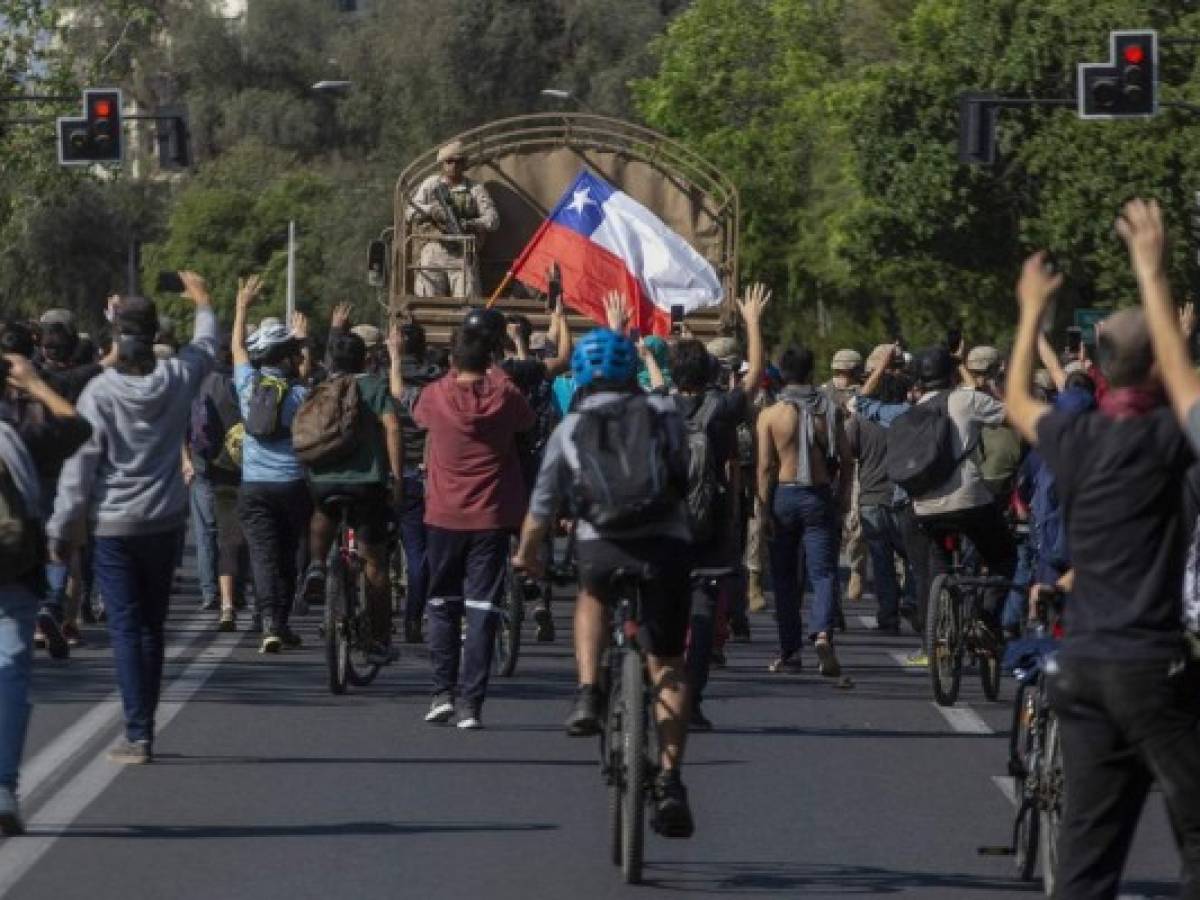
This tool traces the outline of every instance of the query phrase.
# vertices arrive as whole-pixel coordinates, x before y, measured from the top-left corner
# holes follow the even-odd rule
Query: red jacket
[[[524,397],[500,368],[492,368],[482,380],[460,384],[454,370],[424,389],[413,411],[413,422],[427,430],[427,485],[425,523],[429,525],[450,530],[469,531],[519,528],[525,513],[527,500],[515,435],[534,426],[535,414]]]

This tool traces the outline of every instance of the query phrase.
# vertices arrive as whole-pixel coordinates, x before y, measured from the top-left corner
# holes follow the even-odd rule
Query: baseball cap
[[[996,348],[984,345],[975,347],[968,352],[965,364],[968,370],[977,374],[986,374],[996,367],[1001,361],[1000,353]]]
[[[118,331],[123,335],[138,336],[153,340],[159,329],[159,324],[156,304],[148,298],[138,296],[122,297],[115,321]]]
[[[381,345],[382,341],[382,334],[380,329],[374,325],[366,324],[360,324],[350,329],[351,333],[357,336],[361,339],[368,350],[373,349]]]
[[[52,325],[60,325],[69,328],[73,330],[75,326],[75,318],[73,314],[70,310],[63,308],[52,308],[43,313],[39,320],[39,324],[44,327]]]
[[[831,364],[832,371],[852,371],[863,365],[863,359],[860,353],[852,349],[842,349],[835,352]]]
[[[740,356],[740,348],[736,339],[729,336],[724,336],[713,339],[706,346],[707,352],[714,357],[720,360],[729,360]]]

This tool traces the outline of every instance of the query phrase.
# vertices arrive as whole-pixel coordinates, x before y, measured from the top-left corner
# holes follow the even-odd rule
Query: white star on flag
[[[587,206],[590,205],[597,205],[595,201],[590,198],[590,188],[587,187],[573,192],[573,200],[567,207],[582,217]]]

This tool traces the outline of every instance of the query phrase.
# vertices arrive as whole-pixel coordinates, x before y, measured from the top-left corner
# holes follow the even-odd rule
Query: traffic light
[[[967,92],[959,96],[959,143],[958,156],[960,164],[993,165],[995,161],[995,133],[998,109],[995,102],[998,98],[995,94]]]
[[[59,161],[61,165],[121,164],[123,156],[121,124],[121,92],[116,89],[91,89],[84,92],[84,118],[61,117],[57,120]]]
[[[1083,63],[1078,66],[1078,91],[1079,117],[1085,119],[1102,119],[1148,117],[1155,115],[1158,109],[1158,34],[1153,30],[1110,32],[1110,59],[1108,63]]]
[[[185,169],[190,166],[189,130],[186,118],[182,112],[171,110],[159,110],[155,121],[158,150],[159,166],[161,170]]]

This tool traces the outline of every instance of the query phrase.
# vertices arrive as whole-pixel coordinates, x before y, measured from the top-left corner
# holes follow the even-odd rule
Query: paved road
[[[987,704],[975,683],[966,685],[963,702],[949,714],[931,704],[926,677],[897,662],[915,641],[871,635],[861,626],[867,603],[848,608],[852,630],[839,645],[855,688],[839,689],[815,674],[776,676],[766,673],[774,624],[765,616],[754,617],[754,643],[730,645],[730,665],[714,677],[707,709],[719,730],[692,739],[687,772],[699,828],[691,842],[647,838],[647,887],[627,888],[605,858],[605,802],[593,740],[569,740],[559,730],[573,685],[566,603],[558,608],[559,643],[528,646],[515,679],[495,682],[481,733],[426,726],[427,660],[415,649],[370,687],[339,698],[327,694],[313,619],[302,623],[307,648],[279,657],[261,658],[248,635],[218,635],[191,612],[197,599],[186,581],[171,622],[172,653],[155,765],[124,770],[107,764],[101,751],[119,730],[112,666],[102,630],[90,629],[91,646],[65,664],[37,661],[34,718],[24,773],[31,836],[0,843],[0,899],[127,898],[308,898],[379,897],[598,898],[637,896],[805,897],[882,896],[985,898],[1040,896],[1012,879],[1011,859],[978,855],[979,846],[1006,843],[1013,808],[994,776],[1002,774],[1011,685],[1006,682],[1001,703]],[[1179,869],[1160,800],[1154,796],[1139,835],[1125,891],[1130,896],[1170,896]]]

